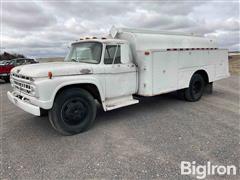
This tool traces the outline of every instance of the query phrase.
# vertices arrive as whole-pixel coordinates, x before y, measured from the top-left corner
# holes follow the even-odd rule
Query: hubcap
[[[61,111],[61,115],[63,119],[64,122],[69,125],[77,125],[83,122],[86,116],[88,111],[87,112],[87,107],[85,102],[80,98],[73,98],[75,99],[70,99],[65,102],[62,107]]]

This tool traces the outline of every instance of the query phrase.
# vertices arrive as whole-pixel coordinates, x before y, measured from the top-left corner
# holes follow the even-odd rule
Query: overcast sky
[[[88,2],[74,0],[73,2],[67,1],[39,1],[39,0],[24,2],[19,1],[3,0],[2,5],[2,20],[1,24],[2,30],[2,45],[3,51],[22,53],[28,56],[37,57],[65,56],[67,50],[67,46],[73,41],[85,35],[103,34],[107,34],[112,25],[124,27],[144,28],[158,30],[171,30],[182,32],[192,32],[208,36],[216,36],[218,40],[220,47],[227,48],[231,50],[240,50],[239,37],[239,28],[240,24],[239,11],[239,1],[213,1],[209,0],[203,1],[145,1],[102,1],[98,2],[96,1]]]

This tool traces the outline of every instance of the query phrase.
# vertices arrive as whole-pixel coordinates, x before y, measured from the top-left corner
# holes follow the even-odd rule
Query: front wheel
[[[94,99],[91,94],[86,91],[86,90],[79,88],[73,88],[62,91],[58,94],[54,102],[53,106],[51,110],[49,110],[49,119],[52,125],[56,130],[62,134],[67,135],[73,135],[87,130],[91,125],[95,119],[96,115],[96,104]]]
[[[187,101],[194,102],[200,100],[200,99],[202,96],[204,91],[205,83],[203,77],[199,74],[194,74],[191,79],[190,82],[189,88],[186,89],[184,93],[184,96]]]
[[[5,76],[7,77],[4,77],[4,81],[7,83],[11,82],[10,81],[10,77],[9,76]]]

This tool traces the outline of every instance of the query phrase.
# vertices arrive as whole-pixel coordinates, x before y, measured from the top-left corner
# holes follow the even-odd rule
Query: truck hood
[[[96,69],[96,65],[94,64],[90,64],[74,62],[51,62],[47,63],[42,63],[26,65],[20,66],[13,68],[11,72],[14,73],[18,73],[25,76],[32,77],[46,77],[48,76],[48,72],[52,72],[52,75],[55,76],[77,75],[81,74],[85,74],[94,73],[94,69]]]

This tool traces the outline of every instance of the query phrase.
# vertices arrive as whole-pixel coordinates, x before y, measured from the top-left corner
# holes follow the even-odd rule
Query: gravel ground
[[[240,81],[239,76],[231,76],[230,78],[216,82],[214,85],[214,91],[212,95],[206,94],[199,102],[193,103],[186,102],[178,99],[173,95],[169,94],[163,95],[152,98],[143,98],[139,104],[107,112],[99,110],[95,124],[88,132],[73,136],[62,136],[54,131],[46,117],[36,117],[21,110],[13,105],[7,100],[6,93],[10,88],[9,84],[0,83],[1,101],[1,156],[1,179],[93,179],[91,178],[103,179],[195,179],[195,176],[184,176],[180,175],[180,161],[196,161],[197,164],[206,164],[207,160],[214,164],[230,165],[233,164],[239,167],[240,154],[239,151],[240,145],[239,140],[240,130],[239,101],[240,89],[239,85]],[[238,176],[208,176],[207,179],[240,179],[238,171]]]

